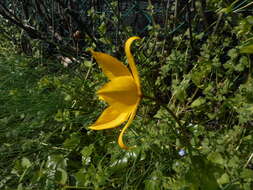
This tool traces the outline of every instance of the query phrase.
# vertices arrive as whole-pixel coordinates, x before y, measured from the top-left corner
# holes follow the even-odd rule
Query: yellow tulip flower
[[[139,39],[139,37],[131,37],[126,41],[125,46],[125,51],[130,70],[121,62],[117,59],[107,54],[91,50],[93,56],[101,68],[104,73],[109,79],[110,81],[104,85],[101,89],[97,91],[99,98],[107,102],[110,105],[103,112],[94,124],[88,128],[95,130],[100,130],[114,128],[119,126],[127,121],[126,125],[122,129],[119,136],[118,141],[119,146],[124,149],[130,149],[123,143],[123,135],[125,131],[129,126],[133,120],[136,114],[137,108],[140,102],[142,96],[139,75],[135,63],[134,59],[130,51],[130,47],[133,41]]]

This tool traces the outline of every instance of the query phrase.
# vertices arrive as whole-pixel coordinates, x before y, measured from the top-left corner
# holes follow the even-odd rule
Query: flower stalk
[[[142,95],[143,98],[148,99],[156,103],[168,111],[169,113],[173,118],[178,125],[179,127],[179,129],[182,135],[178,136],[183,144],[185,145],[189,144],[186,142],[188,141],[187,139],[188,133],[187,131],[181,123],[179,119],[176,115],[168,106],[156,99],[152,97],[146,95]]]

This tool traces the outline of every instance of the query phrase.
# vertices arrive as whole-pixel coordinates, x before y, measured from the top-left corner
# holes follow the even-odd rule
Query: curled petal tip
[[[137,36],[133,36],[128,39],[129,40],[137,40],[141,39],[141,38]]]
[[[140,38],[136,36],[132,36],[134,37],[131,37],[126,41],[125,46],[125,51],[127,59],[128,62],[134,79],[139,89],[140,89],[140,81],[139,76],[135,63],[133,56],[130,50],[131,44],[132,44],[134,40],[140,39]]]
[[[121,132],[120,133],[119,137],[118,138],[118,142],[119,146],[123,149],[128,150],[134,147],[128,147],[124,144],[123,140],[123,136],[125,131],[129,126],[132,122],[136,114],[136,112],[140,101],[139,99],[136,105],[132,111],[132,112],[127,123],[126,124],[123,128]]]
[[[87,51],[93,54],[94,52],[95,51],[91,48],[88,48]]]

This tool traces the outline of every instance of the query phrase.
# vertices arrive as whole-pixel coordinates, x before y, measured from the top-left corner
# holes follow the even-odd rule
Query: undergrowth
[[[150,4],[146,10],[153,19],[151,24],[141,32],[142,39],[132,49],[140,75],[143,93],[153,98],[142,100],[134,121],[127,132],[125,138],[128,144],[136,146],[129,151],[121,150],[118,146],[116,140],[121,128],[101,131],[92,131],[87,128],[95,121],[106,105],[98,99],[95,93],[107,80],[87,51],[87,47],[98,48],[88,36],[86,40],[87,44],[82,48],[86,55],[66,66],[54,58],[41,55],[40,46],[35,41],[33,49],[38,52],[31,56],[26,56],[17,51],[18,47],[7,40],[1,45],[0,62],[0,189],[43,189],[47,190],[58,189],[122,189],[129,190],[136,189],[156,190],[161,189],[184,190],[213,190],[217,189],[230,190],[242,189],[249,190],[253,189],[253,129],[253,90],[252,67],[252,37],[253,17],[245,12],[250,1],[232,2],[209,0],[206,5],[211,18],[205,21],[200,2],[196,1],[196,10],[189,21],[189,11],[185,21],[179,20],[167,19],[165,25],[155,22],[154,8]],[[119,28],[120,34],[117,41],[107,27],[112,21],[105,19],[106,15],[91,9],[89,15],[97,28],[96,41],[100,43],[100,50],[116,57],[120,60],[125,60],[123,47],[125,39],[138,34],[130,27]],[[166,108],[166,106],[172,110],[182,124],[183,132]],[[112,20],[118,23],[117,15],[111,14]],[[111,5],[115,10],[117,4],[113,1]]]

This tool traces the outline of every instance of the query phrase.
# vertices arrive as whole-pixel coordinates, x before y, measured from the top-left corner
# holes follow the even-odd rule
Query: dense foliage
[[[160,189],[183,190],[233,190],[242,189],[253,190],[253,69],[252,55],[253,51],[253,4],[251,0],[132,1],[75,1],[60,0],[54,1],[46,0],[40,5],[37,0],[31,1],[0,1],[0,173],[0,189],[43,189],[47,190],[58,189],[123,189],[128,190],[137,189],[156,190]],[[139,107],[136,118],[124,136],[128,144],[137,146],[129,151],[120,149],[116,141],[121,128],[101,131],[92,131],[87,129],[97,118],[106,106],[103,102],[99,101],[95,93],[107,80],[86,49],[90,48],[110,54],[121,60],[125,60],[123,47],[125,40],[134,35],[142,36],[141,41],[135,43],[132,50],[139,70],[144,97]]]

